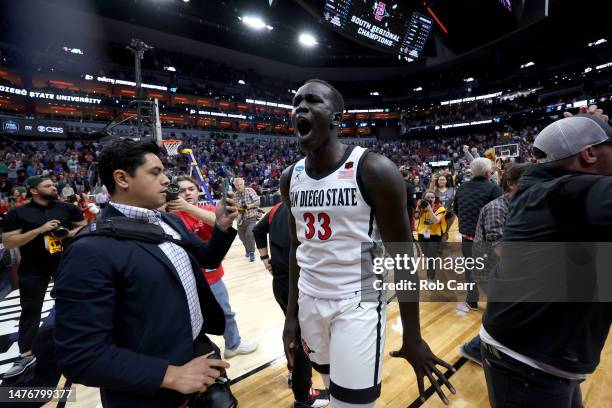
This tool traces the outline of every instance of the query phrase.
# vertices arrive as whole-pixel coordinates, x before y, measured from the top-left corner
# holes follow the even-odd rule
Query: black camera
[[[178,184],[174,183],[170,183],[167,187],[166,194],[166,202],[172,201],[177,199],[179,195],[180,191],[180,188]]]
[[[215,381],[215,383],[207,387],[206,391],[195,396],[190,406],[194,408],[235,408],[238,406],[238,402],[230,388],[230,381],[224,369],[220,369],[221,374]],[[221,360],[221,356],[219,351],[215,348],[214,353],[207,358]],[[196,341],[196,351],[199,346]]]
[[[420,203],[420,209],[425,209],[429,206],[432,206],[432,204],[430,200],[426,199],[422,199]]]
[[[57,227],[51,231],[51,235],[55,238],[60,240],[66,238],[69,234],[70,231],[66,228],[61,226]]]

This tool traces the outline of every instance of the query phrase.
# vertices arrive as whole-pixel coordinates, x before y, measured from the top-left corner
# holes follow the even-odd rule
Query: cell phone
[[[177,199],[179,195],[180,191],[180,187],[178,184],[174,183],[170,183],[167,187],[166,194],[166,202],[172,201]]]

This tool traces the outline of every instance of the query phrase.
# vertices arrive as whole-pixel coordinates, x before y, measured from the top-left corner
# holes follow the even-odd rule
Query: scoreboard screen
[[[379,49],[413,59],[419,58],[431,31],[433,22],[430,18],[416,11],[403,9],[398,0],[386,0],[382,1],[366,0],[325,0],[324,21],[336,30],[359,41],[366,43]]]

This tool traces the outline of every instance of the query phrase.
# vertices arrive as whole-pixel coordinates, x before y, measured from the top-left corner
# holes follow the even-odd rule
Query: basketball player
[[[293,100],[292,123],[306,157],[285,170],[281,178],[281,191],[285,202],[290,209],[289,220],[291,240],[289,290],[289,300],[283,336],[286,354],[292,366],[293,353],[300,341],[330,391],[332,407],[373,407],[381,391],[381,374],[386,318],[386,304],[383,300],[365,302],[362,288],[367,288],[364,282],[374,279],[374,272],[369,272],[374,254],[381,256],[382,243],[412,241],[406,207],[406,196],[404,183],[397,167],[388,159],[363,148],[341,144],[338,139],[338,131],[344,106],[343,96],[326,81],[310,80],[299,89]],[[424,376],[428,377],[442,400],[448,402],[434,375],[454,393],[454,389],[435,365],[440,365],[452,370],[451,366],[435,356],[421,337],[418,302],[400,303],[400,312],[404,331],[402,348],[390,355],[406,359],[414,368],[421,398],[424,402]],[[362,256],[368,269],[362,277]],[[407,242],[405,253],[409,253],[411,243]]]

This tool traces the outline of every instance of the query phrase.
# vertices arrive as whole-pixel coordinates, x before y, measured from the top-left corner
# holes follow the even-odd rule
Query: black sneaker
[[[307,407],[316,408],[321,408],[326,407],[329,403],[329,394],[327,390],[317,389],[312,389],[311,387],[309,396],[307,400],[303,401],[294,401],[294,408],[303,408]]]
[[[26,356],[21,356],[15,361],[13,365],[8,371],[3,374],[4,379],[10,378],[18,376],[22,374],[30,367],[35,364],[37,360],[34,355],[30,355]]]
[[[465,304],[470,310],[479,310],[478,303],[479,302],[473,302],[475,301],[469,302],[471,301],[466,301]]]
[[[471,348],[469,347],[467,343],[461,346],[459,350],[460,354],[467,359],[472,361],[481,366],[483,366],[481,354],[476,352]]]

